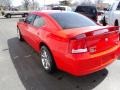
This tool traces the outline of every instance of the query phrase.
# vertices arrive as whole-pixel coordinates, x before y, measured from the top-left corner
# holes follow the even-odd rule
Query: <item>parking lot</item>
[[[61,71],[57,71],[57,72],[53,74],[49,74],[45,72],[42,68],[40,61],[39,56],[29,45],[24,42],[20,42],[17,37],[16,30],[16,24],[19,18],[20,17],[15,17],[10,19],[6,19],[2,17],[0,17],[0,90],[92,90],[119,90],[120,84],[120,60],[117,60],[105,69],[100,71],[86,76],[78,77],[73,76]]]

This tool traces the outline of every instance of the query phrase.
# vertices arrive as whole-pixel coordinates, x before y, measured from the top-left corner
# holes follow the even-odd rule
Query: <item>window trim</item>
[[[88,19],[88,20],[90,20],[90,22],[88,22],[92,24],[93,23],[93,25],[86,25],[86,26],[82,26],[82,25],[78,27],[77,26],[74,26],[74,27],[69,27],[69,25],[67,27],[64,27],[64,25],[62,24],[62,22],[59,21],[60,18],[59,17],[56,17],[59,13],[53,13],[53,14],[49,14],[51,17],[64,30],[72,29],[72,28],[82,28],[82,27],[86,27],[86,26],[95,26],[98,25],[97,23],[87,17],[81,14],[76,13],[77,15],[81,15],[82,16],[82,19],[84,17],[84,21],[86,19],[86,20]],[[70,13],[74,13],[75,14],[74,12],[70,12]],[[58,18],[58,20],[56,18]],[[65,13],[62,13],[65,14]],[[54,16],[56,16],[54,17]]]
[[[36,15],[34,14],[29,14],[25,20],[25,23],[31,25],[32,25],[36,17]],[[31,23],[27,23],[26,21],[28,17],[29,19],[29,16],[34,16],[33,21]]]

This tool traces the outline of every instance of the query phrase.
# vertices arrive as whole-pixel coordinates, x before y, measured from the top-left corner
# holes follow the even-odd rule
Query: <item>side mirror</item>
[[[19,22],[25,22],[25,19],[21,18],[23,19],[19,19]]]

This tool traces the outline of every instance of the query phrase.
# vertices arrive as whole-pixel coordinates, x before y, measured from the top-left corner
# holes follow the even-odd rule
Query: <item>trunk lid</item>
[[[86,51],[92,54],[98,53],[104,51],[113,47],[116,45],[118,45],[119,39],[119,31],[115,29],[117,28],[110,26],[112,27],[108,26],[110,27],[95,26],[89,26],[91,27],[80,28],[74,29],[69,29],[61,31],[63,32],[71,39],[79,39],[79,35],[80,37],[82,33],[83,34],[85,35],[83,39],[82,37],[82,40],[83,40],[84,39],[85,43],[84,48],[86,47],[88,50]],[[79,41],[82,41],[80,39]],[[78,40],[77,42],[77,44],[78,44]],[[79,43],[81,43],[81,42],[79,42]]]
[[[119,33],[117,31],[113,31],[109,32],[110,31],[103,33],[104,34],[90,36],[86,38],[86,45],[88,49],[89,52],[92,53],[98,53],[104,51],[113,47],[117,45],[118,45],[119,39]]]

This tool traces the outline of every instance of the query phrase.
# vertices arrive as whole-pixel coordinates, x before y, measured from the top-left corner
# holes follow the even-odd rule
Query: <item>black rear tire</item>
[[[17,28],[17,32],[18,38],[20,41],[24,41],[23,37],[19,29],[20,28]]]
[[[118,21],[115,21],[115,26],[119,26]]]
[[[114,26],[119,26],[119,24],[117,20],[116,19]],[[120,27],[116,27],[117,31],[119,28]]]
[[[8,14],[4,17],[8,18],[11,18],[11,14]]]
[[[41,51],[40,55],[41,61],[43,67],[46,72],[51,73],[55,72],[56,68],[56,66],[52,55],[49,49],[44,45],[42,46],[41,47]],[[45,62],[45,60],[46,60],[46,61]]]

